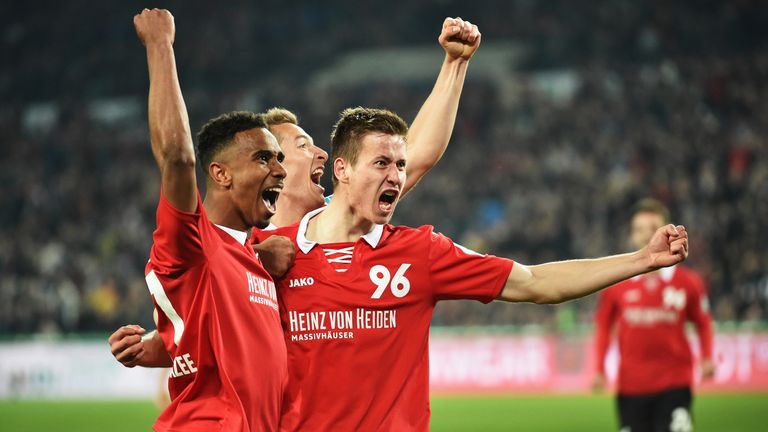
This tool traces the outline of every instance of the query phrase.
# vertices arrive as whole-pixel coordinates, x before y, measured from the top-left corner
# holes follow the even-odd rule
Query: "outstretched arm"
[[[686,259],[688,254],[688,237],[684,226],[668,225],[658,229],[648,244],[637,252],[600,258],[547,263],[542,265],[528,266],[515,264],[498,299],[515,302],[532,302],[540,304],[552,304],[583,297],[628,278],[664,267],[675,265]]]
[[[160,170],[163,193],[172,205],[179,210],[191,212],[195,211],[197,206],[197,188],[195,174],[195,155],[188,117],[177,75],[173,45],[175,34],[175,26],[173,17],[167,10],[155,9],[145,9],[134,17],[134,25],[139,38],[146,48],[150,85],[148,108],[150,135],[153,154]]]
[[[407,154],[408,158],[406,183],[403,189],[403,196],[437,163],[446,149],[452,133],[469,61],[479,46],[482,37],[476,25],[458,18],[446,18],[443,24],[442,31],[438,39],[446,54],[444,61],[432,92],[422,106],[411,126],[407,138]]]

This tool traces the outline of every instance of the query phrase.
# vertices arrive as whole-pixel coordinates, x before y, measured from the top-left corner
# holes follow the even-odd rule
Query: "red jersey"
[[[693,382],[693,363],[691,351],[685,330],[686,321],[693,321],[696,326],[703,358],[711,360],[713,335],[711,319],[709,315],[706,294],[702,280],[695,272],[682,266],[663,269],[656,274],[641,275],[610,287],[602,293],[595,319],[596,329],[596,357],[598,372],[602,373],[612,327],[617,324],[620,361],[618,377],[618,390],[620,394],[647,394],[678,387],[690,387]]]
[[[434,233],[431,226],[416,228],[381,225],[354,243],[351,263],[342,273],[329,262],[322,247],[305,237],[308,219],[321,212],[322,208],[307,214],[298,225],[278,229],[272,233],[292,238],[298,248],[294,265],[278,283],[282,323],[288,351],[289,380],[281,423],[281,430],[427,431],[430,427],[428,335],[434,306],[437,301],[449,299],[474,299],[489,303],[499,295],[513,266],[510,260],[475,253],[455,244],[447,237]]]
[[[173,361],[173,365],[168,384],[172,403],[162,412],[154,426],[157,431],[249,431],[277,430],[283,393],[287,378],[287,358],[281,327],[274,283],[255,255],[245,233],[215,225],[209,220],[198,195],[197,212],[189,213],[174,209],[161,192],[157,213],[157,229],[153,235],[154,242],[146,269],[146,279],[158,312],[158,330]]]

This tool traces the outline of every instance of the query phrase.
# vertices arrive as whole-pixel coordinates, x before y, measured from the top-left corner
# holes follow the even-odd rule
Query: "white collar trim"
[[[670,267],[666,267],[661,269],[660,272],[660,277],[663,281],[668,282],[671,280],[674,275],[676,271],[676,266],[672,266]]]
[[[666,267],[659,270],[659,278],[665,282],[669,282],[675,274],[676,270],[676,265],[671,267]],[[647,275],[642,273],[642,275],[638,275],[630,279],[637,281]]]
[[[296,240],[300,250],[305,254],[308,254],[317,243],[317,242],[306,239],[306,234],[309,220],[326,209],[327,207],[323,206],[306,214],[301,220],[298,228]],[[376,248],[382,237],[383,233],[383,225],[374,225],[373,229],[369,232],[361,237],[364,240],[372,247]]]
[[[248,238],[248,232],[241,231],[237,230],[231,228],[216,224],[216,226],[224,231],[231,236],[242,245],[245,245]]]

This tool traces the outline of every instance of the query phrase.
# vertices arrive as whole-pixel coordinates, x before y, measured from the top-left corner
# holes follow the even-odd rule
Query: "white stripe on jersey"
[[[322,247],[326,257],[330,263],[334,263],[351,264],[353,256],[355,246],[344,247],[346,248],[336,249]]]
[[[184,322],[175,310],[165,292],[164,288],[154,272],[155,271],[150,271],[145,278],[150,292],[154,297],[157,304],[172,323],[174,330],[174,342],[177,347],[184,332]]]

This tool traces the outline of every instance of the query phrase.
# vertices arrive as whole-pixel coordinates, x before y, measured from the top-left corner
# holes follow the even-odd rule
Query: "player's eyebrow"
[[[275,157],[277,158],[278,162],[282,162],[284,159],[284,153],[281,151],[276,151],[263,149],[255,151],[252,155],[252,158],[255,159],[262,157],[266,157],[270,158]]]

